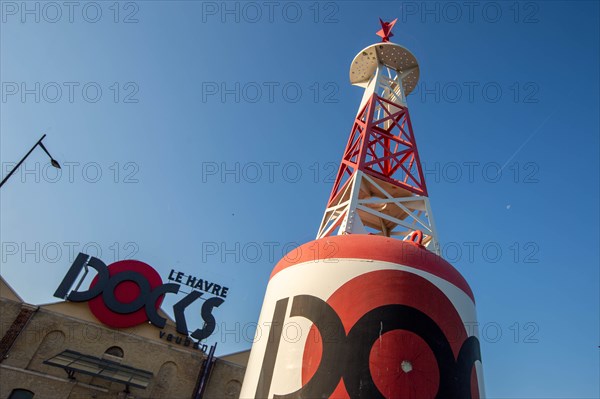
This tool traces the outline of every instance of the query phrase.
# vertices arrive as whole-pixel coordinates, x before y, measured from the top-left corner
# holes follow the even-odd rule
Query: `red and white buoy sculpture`
[[[477,336],[474,296],[467,283],[457,270],[438,255],[438,243],[419,157],[405,98],[414,89],[419,77],[418,62],[408,50],[389,41],[394,23],[382,22],[381,42],[365,48],[353,60],[350,72],[351,83],[366,88],[316,240],[299,247],[279,262],[270,277],[241,393],[241,398],[375,398],[454,399],[483,398],[483,387],[480,348]]]

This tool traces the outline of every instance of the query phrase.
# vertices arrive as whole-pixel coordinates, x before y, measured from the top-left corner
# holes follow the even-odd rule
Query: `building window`
[[[105,351],[105,354],[113,356],[122,358],[124,356],[124,352],[123,349],[117,346],[112,346]]]
[[[11,393],[8,399],[32,399],[34,395],[35,394],[31,391],[24,389],[14,389]]]

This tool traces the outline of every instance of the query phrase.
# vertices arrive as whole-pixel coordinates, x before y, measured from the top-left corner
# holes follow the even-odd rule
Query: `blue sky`
[[[220,328],[207,342],[218,342],[221,354],[247,349],[271,269],[288,249],[313,239],[363,90],[348,84],[349,63],[361,49],[377,41],[378,18],[399,18],[392,40],[410,49],[421,63],[420,83],[408,101],[444,255],[466,277],[476,295],[486,387],[489,398],[599,398],[599,120],[599,2],[366,2],[201,2],[197,1],[75,2],[71,8],[59,3],[1,1],[0,42],[1,116],[0,157],[2,177],[44,132],[47,147],[64,168],[58,176],[39,149],[0,192],[1,273],[29,303],[48,303],[76,253],[85,248],[108,263],[130,257],[152,264],[165,279],[172,268],[229,286],[228,300],[214,313]]]

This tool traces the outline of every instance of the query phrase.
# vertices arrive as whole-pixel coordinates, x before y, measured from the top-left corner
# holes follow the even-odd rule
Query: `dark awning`
[[[112,361],[82,354],[71,350],[66,350],[42,363],[52,366],[63,368],[71,378],[75,372],[99,377],[108,380],[124,384],[128,387],[147,388],[153,376],[151,372],[131,367]]]

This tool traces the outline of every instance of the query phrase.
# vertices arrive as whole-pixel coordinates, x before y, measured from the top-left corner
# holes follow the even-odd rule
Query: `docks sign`
[[[159,314],[158,310],[166,294],[178,294],[181,284],[173,283],[164,283],[156,270],[146,263],[134,260],[118,261],[107,266],[99,259],[80,252],[54,294],[55,297],[75,302],[88,302],[91,311],[98,320],[111,327],[118,328],[132,327],[149,321],[158,328],[164,328],[167,320]],[[213,289],[213,297],[206,299],[201,307],[201,316],[205,325],[189,333],[185,315],[185,309],[205,294],[195,288],[173,306],[177,332],[184,335],[189,335],[199,341],[211,335],[215,330],[216,322],[212,313],[214,308],[222,305],[228,289],[217,285],[218,290]],[[71,290],[82,270],[92,267],[97,273],[87,290],[80,290],[79,284],[75,289]],[[169,281],[182,281],[179,279],[172,279],[172,270]]]

